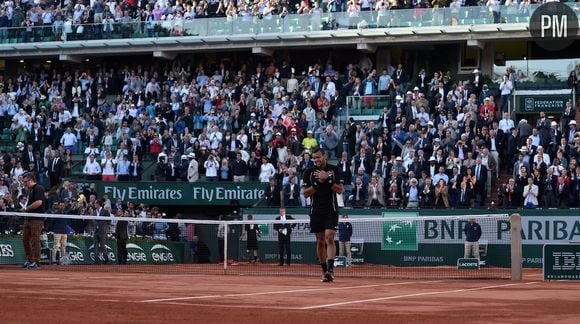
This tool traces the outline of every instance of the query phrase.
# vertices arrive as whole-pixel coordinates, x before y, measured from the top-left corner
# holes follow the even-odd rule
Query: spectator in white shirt
[[[512,81],[509,80],[509,76],[507,74],[503,76],[503,80],[500,84],[499,88],[501,92],[501,109],[504,113],[505,112],[507,111],[507,106],[509,99],[509,98],[514,87]]]
[[[512,131],[510,130],[515,127],[513,120],[512,121],[509,117],[509,113],[508,112],[504,112],[503,114],[503,118],[499,121],[498,127],[502,130],[504,134],[508,134]]]
[[[89,156],[89,161],[87,161],[83,170],[83,174],[85,175],[87,180],[96,180],[96,181],[100,180],[101,172],[102,170],[100,165],[96,162],[94,154]]]
[[[262,163],[260,169],[259,179],[261,183],[268,183],[271,176],[272,178],[276,172],[276,171],[274,167],[269,161],[267,156],[263,156],[262,159]]]
[[[102,181],[105,182],[114,182],[115,180],[115,171],[116,161],[113,159],[110,151],[105,152],[105,157],[101,163],[102,171]]]
[[[77,139],[75,135],[71,133],[71,131],[70,127],[67,127],[64,134],[62,136],[60,140],[60,142],[63,146],[65,152],[68,148],[73,154],[76,153],[75,146],[76,142],[77,144]]]
[[[208,159],[204,162],[204,166],[206,170],[206,180],[209,181],[217,181],[217,175],[219,167],[219,163],[215,158],[213,153],[210,153]]]

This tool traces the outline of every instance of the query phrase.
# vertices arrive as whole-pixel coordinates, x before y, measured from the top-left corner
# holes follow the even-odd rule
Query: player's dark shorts
[[[315,212],[310,215],[310,233],[318,233],[323,232],[328,229],[337,231],[338,221],[339,215],[335,211],[329,210],[323,213],[321,212]]]

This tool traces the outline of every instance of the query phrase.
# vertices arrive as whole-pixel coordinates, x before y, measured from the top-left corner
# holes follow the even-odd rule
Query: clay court
[[[0,269],[1,323],[41,322],[46,323],[170,323],[174,322],[219,323],[428,323],[580,323],[580,284],[571,282],[543,282],[539,270],[525,271],[524,281],[496,280],[450,280],[444,279],[420,280],[355,278],[338,276],[334,283],[321,283],[318,276],[298,276],[294,275],[264,276],[183,274],[165,274],[86,271],[64,271],[45,269],[39,271],[6,268]]]

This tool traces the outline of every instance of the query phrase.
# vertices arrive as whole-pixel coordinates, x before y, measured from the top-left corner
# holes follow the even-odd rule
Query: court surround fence
[[[262,275],[312,275],[321,272],[315,253],[315,237],[310,231],[309,220],[299,216],[295,220],[279,221],[258,216],[254,220],[214,221],[160,219],[141,219],[113,217],[1,213],[0,264],[18,265],[25,261],[22,239],[22,217],[42,217],[47,225],[41,241],[43,269],[72,271],[77,270],[91,271],[199,273]],[[337,273],[343,276],[358,277],[375,277],[420,279],[427,278],[490,278],[501,279],[516,278],[521,271],[521,262],[514,262],[514,243],[521,249],[521,241],[513,241],[510,229],[519,228],[519,221],[505,214],[495,215],[420,216],[412,213],[403,213],[399,215],[385,214],[380,217],[348,219],[353,229],[350,248],[351,254],[345,253],[336,259]],[[110,233],[105,240],[104,248],[109,264],[103,265],[104,255],[96,255],[91,225],[95,220],[110,221],[112,233],[115,222],[129,221],[131,232],[134,224],[143,225],[149,228],[178,228],[190,234],[189,238],[182,234],[177,241],[166,240],[157,232],[151,236],[133,236],[127,241],[128,261],[126,265],[115,265],[119,258],[117,242]],[[464,257],[465,234],[463,229],[470,217],[475,217],[480,224],[482,229],[479,251],[481,268],[476,269],[458,269],[458,261]],[[69,236],[66,253],[71,265],[55,265],[52,259],[52,242],[51,221],[64,218],[76,232]],[[258,262],[253,262],[253,255],[246,250],[247,236],[241,234],[249,223],[261,229],[258,241]],[[279,257],[279,231],[280,227],[292,229],[290,263],[285,254],[282,261]],[[220,226],[224,235],[220,238]],[[337,241],[337,256],[340,249]],[[290,266],[279,267],[289,262]]]

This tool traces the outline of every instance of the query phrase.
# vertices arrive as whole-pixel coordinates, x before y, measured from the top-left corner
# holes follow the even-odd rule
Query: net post
[[[511,240],[511,280],[518,281],[522,280],[522,250],[521,227],[521,214],[515,213],[510,216]]]
[[[224,252],[223,250],[224,256],[223,266],[224,268],[224,274],[228,273],[227,272],[228,254],[228,240],[229,226],[227,222],[225,221],[223,221],[224,227]]]

